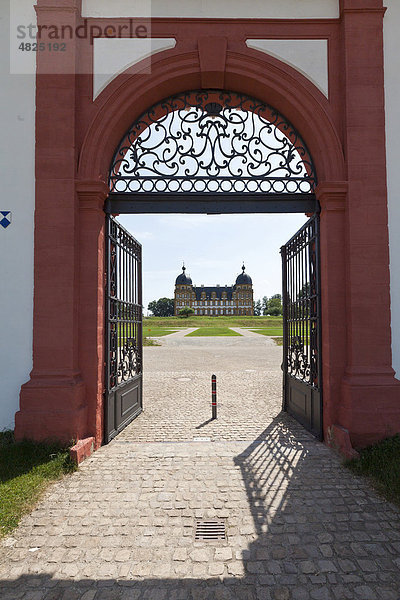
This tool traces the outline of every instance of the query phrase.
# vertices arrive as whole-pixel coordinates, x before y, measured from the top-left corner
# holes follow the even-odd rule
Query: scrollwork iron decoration
[[[128,380],[139,374],[141,371],[141,356],[134,338],[128,338],[120,349],[120,360],[117,371],[118,375],[118,382],[120,383]]]
[[[307,223],[285,247],[286,275],[285,285],[287,310],[286,309],[287,332],[286,361],[288,374],[316,388],[319,388],[320,344],[319,333],[320,327],[319,304],[319,288],[317,262],[317,217]]]
[[[290,346],[288,350],[288,373],[297,378],[304,380],[308,380],[310,377],[310,366],[307,354],[305,351],[304,344],[300,336],[294,336],[291,340]]]
[[[209,90],[183,93],[167,99],[151,108],[138,119],[123,138],[114,157],[110,174],[110,194],[163,193],[189,193],[310,194],[314,192],[317,181],[314,166],[306,145],[292,125],[274,108],[257,100],[238,93]]]

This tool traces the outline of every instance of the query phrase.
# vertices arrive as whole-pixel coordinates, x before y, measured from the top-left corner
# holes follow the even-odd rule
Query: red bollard
[[[212,375],[212,418],[213,420],[217,419],[217,392],[216,375]]]

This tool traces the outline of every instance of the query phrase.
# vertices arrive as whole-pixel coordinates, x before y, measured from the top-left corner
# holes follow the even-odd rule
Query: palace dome
[[[192,279],[188,276],[185,274],[186,268],[184,265],[182,268],[182,272],[176,279],[175,285],[192,285]]]
[[[243,265],[242,269],[242,273],[238,275],[237,279],[236,280],[236,285],[252,285],[252,281],[251,277],[247,274],[245,272],[245,265]]]

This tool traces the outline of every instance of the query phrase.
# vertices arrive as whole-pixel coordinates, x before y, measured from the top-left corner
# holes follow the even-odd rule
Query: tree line
[[[254,302],[254,315],[259,316],[263,315],[278,316],[282,315],[283,311],[281,294],[275,294],[269,298],[266,296]],[[174,299],[164,298],[158,300],[154,300],[148,304],[148,309],[155,317],[166,317],[174,315]],[[180,312],[184,316],[190,316],[186,313],[193,314],[194,310],[188,307],[184,307]]]

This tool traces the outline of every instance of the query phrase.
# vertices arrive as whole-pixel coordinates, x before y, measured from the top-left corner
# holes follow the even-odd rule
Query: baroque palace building
[[[189,307],[193,309],[195,315],[223,316],[230,315],[254,315],[253,302],[253,287],[251,277],[245,273],[245,267],[243,264],[242,273],[237,276],[235,284],[231,286],[222,286],[218,285],[211,287],[202,285],[199,287],[193,285],[192,280],[186,273],[186,267],[182,266],[182,272],[176,279],[175,285],[174,308],[175,315],[178,315],[180,310],[184,307]]]

